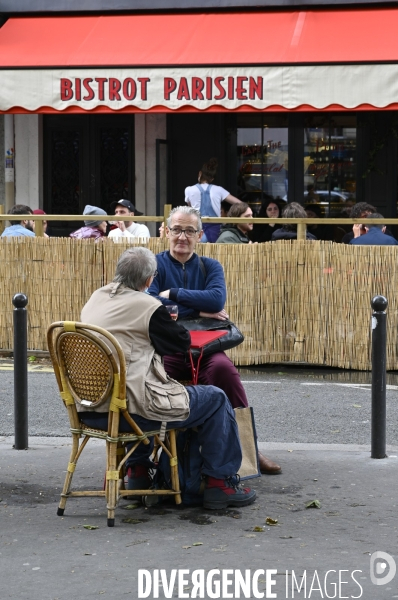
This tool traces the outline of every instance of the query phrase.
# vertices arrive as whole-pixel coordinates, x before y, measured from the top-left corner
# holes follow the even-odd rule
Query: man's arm
[[[188,331],[176,322],[172,320],[164,306],[160,306],[152,315],[149,324],[149,336],[154,347],[157,353],[162,356],[171,355],[178,353],[184,353],[190,348],[190,335]]]
[[[206,268],[206,279],[202,289],[171,288],[169,291],[169,301],[176,302],[191,311],[211,313],[217,313],[223,310],[226,300],[226,288],[223,270],[221,264],[215,260],[208,260],[201,258]]]

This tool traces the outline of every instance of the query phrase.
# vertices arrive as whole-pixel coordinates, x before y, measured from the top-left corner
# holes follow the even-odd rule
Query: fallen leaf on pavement
[[[321,503],[319,502],[320,501],[316,499],[311,501],[310,501],[306,504],[306,508],[321,508]]]

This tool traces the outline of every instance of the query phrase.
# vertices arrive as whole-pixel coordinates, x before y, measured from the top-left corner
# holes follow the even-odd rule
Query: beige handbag
[[[242,451],[242,463],[240,468],[238,474],[242,480],[260,477],[261,473],[259,467],[257,442],[257,438],[255,426],[253,408],[251,407],[245,407],[243,408],[235,408],[234,411],[236,420],[238,427],[239,435]]]
[[[159,421],[166,422],[177,420],[184,420],[188,418],[190,412],[189,403],[189,396],[187,390],[183,385],[169,377],[165,370],[160,356],[155,353],[145,381],[145,414],[146,418]]]

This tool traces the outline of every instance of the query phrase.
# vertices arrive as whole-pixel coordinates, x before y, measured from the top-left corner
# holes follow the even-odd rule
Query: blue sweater
[[[179,317],[197,317],[201,311],[211,313],[218,312],[224,308],[226,297],[226,288],[223,269],[219,261],[205,257],[201,257],[205,272],[201,268],[198,255],[194,253],[186,263],[181,263],[170,255],[170,251],[165,251],[157,255],[157,265],[158,273],[148,291],[150,295],[158,297],[159,293],[166,290],[170,290],[169,300],[161,297],[158,299],[164,304],[177,304],[179,309]]]

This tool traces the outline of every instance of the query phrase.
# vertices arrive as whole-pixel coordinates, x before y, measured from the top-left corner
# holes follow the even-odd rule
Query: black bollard
[[[386,311],[388,303],[387,299],[383,296],[378,295],[372,299],[371,304],[373,310],[372,321],[372,404],[371,427],[371,458],[379,459],[386,458],[386,341],[387,337],[386,330]]]
[[[26,295],[20,293],[14,295],[12,301],[15,308],[13,312],[14,322],[14,417],[15,439],[14,448],[19,450],[28,448],[28,395],[27,372],[27,312],[26,307],[28,300]]]

